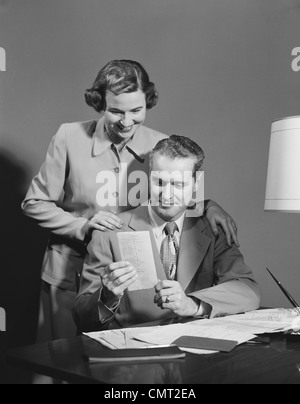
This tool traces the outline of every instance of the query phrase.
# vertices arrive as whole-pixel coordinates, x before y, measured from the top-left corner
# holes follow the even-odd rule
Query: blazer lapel
[[[95,157],[101,154],[110,147],[111,147],[112,143],[108,136],[104,130],[104,122],[103,118],[100,118],[96,123],[95,127],[92,152],[92,157]]]
[[[200,266],[200,265],[204,258],[211,241],[207,236],[203,234],[203,230],[207,227],[201,218],[186,218],[180,242],[180,247],[178,263],[177,278],[183,289],[186,290]]]
[[[165,280],[166,276],[157,247],[154,234],[150,224],[148,210],[148,206],[141,206],[134,210],[134,213],[129,220],[128,227],[135,231],[149,231],[151,239],[153,253],[156,267],[157,275],[159,280]]]

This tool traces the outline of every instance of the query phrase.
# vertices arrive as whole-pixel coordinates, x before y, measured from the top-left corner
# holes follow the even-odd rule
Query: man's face
[[[197,187],[194,175],[195,159],[193,158],[181,158],[171,159],[155,153],[153,156],[150,182],[151,198],[151,206],[157,215],[166,221],[173,221],[178,219],[186,210],[193,198],[193,194]]]
[[[106,109],[104,112],[105,125],[109,131],[111,133],[121,139],[130,139],[136,131],[138,127],[142,125],[146,117],[146,102],[145,95],[140,89],[139,91],[128,93],[123,93],[116,95],[110,92],[107,92],[106,97]]]

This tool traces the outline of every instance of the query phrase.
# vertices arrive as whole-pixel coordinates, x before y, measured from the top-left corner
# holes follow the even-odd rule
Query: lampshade
[[[300,116],[293,116],[274,121],[271,127],[271,132],[267,178],[265,201],[265,211],[271,211],[294,212],[300,212]]]

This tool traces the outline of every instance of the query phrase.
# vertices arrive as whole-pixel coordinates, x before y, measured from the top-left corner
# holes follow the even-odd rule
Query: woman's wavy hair
[[[100,70],[92,87],[85,91],[85,97],[86,103],[100,113],[106,109],[106,93],[109,91],[116,95],[123,93],[129,93],[137,91],[139,89],[145,94],[146,100],[146,108],[149,109],[153,108],[156,104],[158,100],[158,95],[154,83],[150,81],[148,74],[141,64],[135,61],[129,60],[112,60]]]

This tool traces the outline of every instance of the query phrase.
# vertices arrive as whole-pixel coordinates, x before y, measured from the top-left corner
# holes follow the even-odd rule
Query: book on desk
[[[115,363],[120,362],[160,361],[167,360],[172,360],[185,358],[185,353],[180,350],[177,346],[171,346],[167,347],[150,348],[122,349],[112,350],[108,349],[104,349],[98,352],[97,355],[89,356],[88,359],[89,363],[107,363],[111,362]]]

